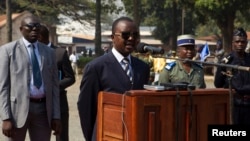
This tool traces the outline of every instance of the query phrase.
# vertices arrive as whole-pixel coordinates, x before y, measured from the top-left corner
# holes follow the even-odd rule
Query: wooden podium
[[[229,117],[230,113],[229,104],[229,93],[228,89],[199,89],[191,91],[179,91],[178,94],[180,96],[178,101],[176,101],[177,91],[160,91],[160,92],[144,90],[131,90],[122,95],[113,93],[101,92],[99,93],[98,102],[97,127],[97,140],[100,141],[207,141],[207,125],[212,124],[229,124]]]

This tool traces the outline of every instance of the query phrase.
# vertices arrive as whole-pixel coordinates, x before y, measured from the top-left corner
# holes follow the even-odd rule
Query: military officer
[[[175,61],[167,64],[163,70],[161,72],[159,78],[159,83],[157,84],[166,83],[177,83],[182,82],[190,84],[196,86],[196,88],[206,88],[206,86],[204,78],[204,73],[203,69],[201,65],[191,61],[195,54],[195,40],[193,35],[179,35],[177,39],[177,55],[179,59],[178,61],[178,59]]]

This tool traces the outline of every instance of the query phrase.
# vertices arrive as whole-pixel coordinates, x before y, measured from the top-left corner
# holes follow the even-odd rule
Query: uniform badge
[[[166,70],[171,70],[176,64],[176,62],[170,62],[172,63],[168,63],[165,67]]]

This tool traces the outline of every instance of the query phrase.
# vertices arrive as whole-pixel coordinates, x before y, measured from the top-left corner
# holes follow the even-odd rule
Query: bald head
[[[37,41],[40,28],[40,21],[37,17],[33,16],[28,16],[24,18],[23,18],[21,22],[20,29],[21,32],[24,38],[28,41],[32,43]]]

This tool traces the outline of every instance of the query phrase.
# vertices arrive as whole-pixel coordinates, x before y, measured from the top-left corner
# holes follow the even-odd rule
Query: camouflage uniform
[[[196,88],[206,88],[206,86],[204,78],[204,72],[202,66],[198,65],[200,64],[192,63],[191,69],[189,74],[185,71],[180,63],[180,61],[176,61],[171,63],[170,63],[165,66],[165,70],[164,68],[160,74],[159,81],[159,83],[157,84],[164,83],[169,83],[184,82],[188,82],[188,83],[196,86]]]

